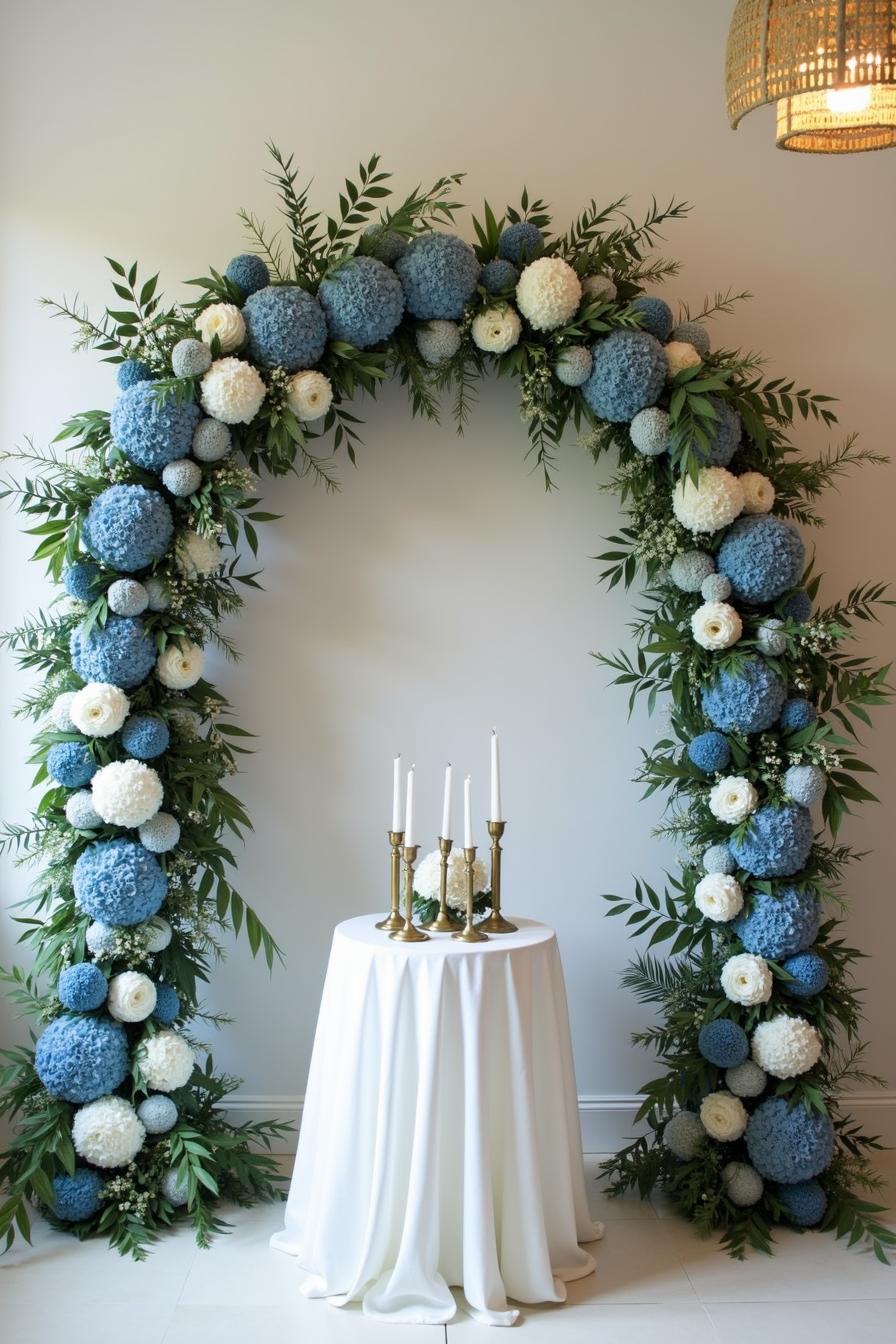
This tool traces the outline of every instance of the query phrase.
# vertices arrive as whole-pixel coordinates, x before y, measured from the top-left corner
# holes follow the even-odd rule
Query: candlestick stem
[[[518,926],[507,920],[501,913],[501,866],[502,850],[500,842],[506,825],[504,821],[490,821],[486,823],[491,840],[491,910],[489,915],[479,923],[478,928],[488,933],[503,934],[517,931]]]
[[[466,923],[462,929],[452,934],[453,939],[469,943],[476,943],[488,940],[488,935],[475,926],[473,921],[474,877],[474,866],[476,855],[476,846],[471,846],[463,849],[466,872],[467,896]]]
[[[414,866],[420,846],[414,845],[405,845],[402,850],[405,872],[405,915],[401,928],[390,932],[389,937],[394,940],[402,942],[416,942],[428,940],[429,936],[426,932],[416,927],[413,922],[413,890]]]
[[[401,848],[404,838],[404,831],[388,831],[388,837],[391,848],[390,870],[390,913],[382,920],[376,923],[375,927],[390,933],[404,927],[404,920],[400,913],[400,878]]]
[[[454,932],[462,927],[461,922],[447,909],[447,885],[448,867],[452,846],[452,840],[441,836],[438,842],[440,854],[440,893],[439,910],[436,916],[421,926],[431,932]]]

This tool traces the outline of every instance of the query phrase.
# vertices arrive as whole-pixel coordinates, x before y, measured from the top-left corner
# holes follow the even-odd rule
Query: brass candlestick
[[[461,923],[453,914],[449,913],[447,906],[447,884],[448,864],[452,846],[452,840],[440,837],[438,841],[440,856],[440,892],[439,911],[435,917],[422,925],[423,928],[432,932],[452,932],[458,930],[462,927]]]
[[[452,934],[453,939],[469,943],[476,943],[488,940],[488,935],[474,926],[473,917],[474,866],[476,855],[476,846],[463,848],[466,870],[467,894],[466,922],[463,929]]]
[[[382,920],[376,923],[375,928],[391,933],[404,927],[404,920],[399,912],[400,896],[400,852],[405,832],[389,830],[388,835],[391,851],[390,913]]]
[[[413,871],[418,852],[419,846],[415,845],[407,846],[403,846],[403,857],[405,868],[405,916],[400,928],[389,933],[389,937],[399,942],[416,942],[428,940],[429,935],[414,925],[413,920]]]
[[[502,852],[500,840],[503,835],[506,823],[502,821],[487,821],[487,828],[492,840],[491,847],[491,910],[488,916],[479,923],[478,928],[488,933],[503,934],[517,931],[518,927],[503,916],[500,909],[501,899],[501,858]]]

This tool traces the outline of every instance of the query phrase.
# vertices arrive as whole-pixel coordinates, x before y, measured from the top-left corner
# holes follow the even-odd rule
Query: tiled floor
[[[896,1268],[885,1269],[867,1252],[848,1249],[828,1236],[781,1234],[775,1258],[755,1256],[740,1265],[719,1252],[714,1243],[702,1241],[661,1202],[607,1201],[589,1178],[593,1215],[607,1224],[606,1239],[592,1247],[598,1272],[570,1285],[567,1304],[525,1308],[520,1324],[531,1344],[725,1344],[733,1339],[788,1344],[802,1338],[817,1344],[896,1344]],[[219,1240],[211,1252],[198,1252],[187,1228],[165,1239],[143,1265],[121,1260],[98,1242],[79,1244],[39,1223],[33,1247],[19,1246],[0,1260],[0,1338],[8,1344],[168,1344],[287,1344],[354,1344],[363,1338],[409,1344],[472,1344],[486,1328],[461,1315],[447,1327],[389,1326],[368,1320],[357,1308],[338,1310],[298,1295],[294,1261],[269,1249],[268,1238],[281,1222],[280,1205],[233,1212],[234,1233]],[[893,1180],[892,1206],[896,1207],[896,1161],[888,1154],[881,1167]],[[600,1159],[587,1158],[590,1179]]]

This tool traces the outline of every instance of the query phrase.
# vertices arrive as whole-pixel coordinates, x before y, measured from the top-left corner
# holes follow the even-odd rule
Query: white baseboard
[[[612,1152],[623,1146],[644,1128],[635,1126],[634,1119],[641,1099],[633,1095],[598,1094],[580,1096],[578,1101],[584,1151],[589,1152]],[[879,1136],[886,1145],[896,1146],[896,1091],[853,1093],[847,1109],[869,1134]],[[239,1093],[230,1099],[227,1109],[229,1118],[236,1124],[256,1120],[279,1120],[296,1124],[300,1120],[303,1097],[299,1096],[256,1095]],[[282,1151],[291,1151],[287,1142]]]

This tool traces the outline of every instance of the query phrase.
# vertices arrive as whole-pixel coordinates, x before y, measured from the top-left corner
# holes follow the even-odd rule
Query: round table
[[[360,1300],[366,1314],[396,1322],[439,1324],[450,1320],[458,1309],[451,1287],[462,1289],[461,1307],[489,1325],[513,1325],[519,1313],[507,1302],[565,1301],[565,1282],[592,1273],[594,1260],[579,1244],[603,1235],[588,1211],[563,972],[555,932],[541,923],[520,919],[518,932],[468,946],[442,934],[415,945],[393,942],[366,916],[345,921],[335,929],[317,1027],[284,1229],[271,1238],[271,1246],[295,1256],[303,1272],[301,1292],[340,1305]]]

